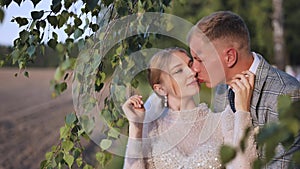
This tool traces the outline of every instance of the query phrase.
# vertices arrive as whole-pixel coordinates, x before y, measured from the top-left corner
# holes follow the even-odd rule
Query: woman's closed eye
[[[183,72],[183,69],[181,68],[177,69],[173,72],[173,74],[177,74]]]

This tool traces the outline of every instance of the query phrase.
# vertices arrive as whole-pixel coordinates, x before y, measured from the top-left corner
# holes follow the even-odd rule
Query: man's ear
[[[231,68],[237,63],[238,59],[238,54],[236,49],[234,48],[230,48],[226,50],[225,53],[225,63],[228,68]]]
[[[163,96],[167,94],[167,93],[164,88],[163,88],[161,84],[154,84],[153,87],[154,90],[158,95]]]

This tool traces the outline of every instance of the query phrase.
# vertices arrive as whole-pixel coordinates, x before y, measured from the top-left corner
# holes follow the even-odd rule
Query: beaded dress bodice
[[[235,113],[232,112],[229,106],[221,113],[212,113],[206,104],[202,103],[192,110],[178,111],[169,111],[161,116],[157,119],[143,126],[143,133],[147,133],[146,134],[142,141],[137,143],[133,140],[129,140],[125,160],[124,168],[137,169],[221,169],[225,167],[221,165],[221,161],[219,155],[220,149],[223,144],[228,144],[232,146],[237,146],[239,143],[246,128],[251,125],[251,117],[249,112],[244,112],[238,111]],[[230,163],[226,165],[227,169],[235,169],[240,168],[247,169],[251,169],[252,163],[257,156],[253,133],[251,133],[247,140],[247,145],[245,153],[238,152],[236,158]]]
[[[156,122],[153,131],[150,132],[150,136],[160,135],[160,137],[152,142],[151,147],[151,154],[149,159],[147,160],[148,168],[172,168],[185,169],[208,168],[217,169],[222,167],[219,156],[219,149],[223,142],[223,135],[220,129],[220,119],[221,113],[213,115],[215,126],[211,129],[214,131],[209,131],[205,130],[206,125],[212,125],[206,123],[210,112],[206,105],[202,104],[193,110],[178,112],[171,112],[167,115]],[[203,131],[211,133],[209,135],[203,136]]]

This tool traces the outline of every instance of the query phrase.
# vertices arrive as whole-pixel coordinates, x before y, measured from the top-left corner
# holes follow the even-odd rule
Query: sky
[[[26,17],[31,18],[31,12],[34,11],[38,11],[42,10],[46,11],[50,11],[50,6],[52,1],[47,0],[43,0],[38,3],[36,7],[33,6],[32,2],[27,0],[27,1],[22,2],[20,7],[19,5],[14,2],[11,3],[8,8],[4,8],[5,16],[3,23],[0,23],[0,45],[12,46],[13,45],[13,41],[17,38],[20,31],[26,28],[26,26],[19,28],[18,24],[14,22],[11,22],[12,18],[20,16],[21,17]],[[47,31],[47,25],[46,27],[46,31],[44,37],[44,41],[52,37],[52,31],[56,31],[54,32],[58,34],[58,41],[64,41],[67,37],[67,36],[64,32],[65,26],[59,29],[56,29]],[[73,3],[72,10],[76,13],[81,11],[79,10],[82,6],[82,3],[78,2],[74,5]],[[93,21],[94,22],[97,20],[89,15],[81,15],[81,19],[87,17]],[[87,32],[83,35],[90,34]],[[84,25],[79,26],[82,28],[83,26]],[[43,19],[45,16],[44,14]]]
[[[34,10],[38,11],[43,10],[49,11],[50,9],[50,5],[51,1],[47,0],[43,0],[34,8],[33,3],[32,5],[31,1],[26,1],[22,2],[20,7],[14,2],[11,3],[8,8],[4,8],[5,16],[3,23],[0,23],[0,45],[5,45],[10,46],[8,45],[13,45],[13,41],[18,37],[18,33],[22,30],[26,28],[25,26],[19,28],[18,24],[10,21],[14,18],[12,16],[31,17],[31,11]]]
[[[19,28],[18,24],[14,22],[11,22],[13,16],[30,17],[30,13],[33,9],[36,10],[42,10],[40,9],[48,10],[50,9],[50,5],[49,5],[51,1],[42,1],[34,8],[32,3],[29,1],[22,2],[22,3],[20,7],[14,2],[11,3],[8,8],[4,8],[5,15],[4,20],[0,25],[0,45],[13,45],[13,41],[18,37],[18,34],[21,29],[25,29],[25,27],[23,27]]]

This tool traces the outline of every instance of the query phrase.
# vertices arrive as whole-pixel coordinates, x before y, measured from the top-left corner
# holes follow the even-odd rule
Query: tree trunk
[[[286,62],[286,57],[284,51],[284,37],[283,18],[283,12],[282,1],[284,0],[272,0],[273,6],[273,16],[272,20],[273,30],[274,51],[275,64],[279,69],[284,70],[285,70]]]

